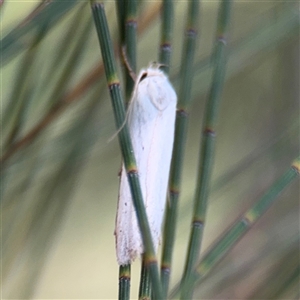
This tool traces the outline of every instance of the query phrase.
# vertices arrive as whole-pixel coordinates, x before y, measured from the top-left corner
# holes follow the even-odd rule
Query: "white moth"
[[[129,111],[127,122],[129,129],[137,165],[142,193],[151,231],[153,243],[156,251],[160,240],[162,222],[166,203],[167,191],[171,158],[173,146],[176,108],[177,99],[176,94],[166,75],[159,70],[159,66],[153,65],[148,68],[141,70],[136,81],[131,101],[128,110]],[[123,164],[120,182],[119,198],[115,232],[116,238],[116,246],[117,258],[119,265],[123,265],[131,263],[135,258],[144,252],[143,243],[140,232],[132,199],[126,171]]]

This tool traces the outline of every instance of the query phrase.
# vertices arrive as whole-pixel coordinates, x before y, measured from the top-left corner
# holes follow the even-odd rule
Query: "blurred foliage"
[[[2,297],[6,299],[49,298],[88,298],[115,299],[117,295],[118,266],[115,261],[113,232],[118,186],[117,174],[121,163],[117,141],[107,142],[115,130],[95,29],[92,23],[89,4],[81,1],[42,1],[17,20],[17,24],[8,22],[15,11],[25,9],[26,1],[10,10],[11,2],[6,0],[0,9],[3,25],[1,45],[1,158],[1,211]],[[235,2],[230,32],[228,69],[217,133],[217,148],[209,208],[204,236],[204,250],[287,169],[299,152],[299,17],[296,3],[258,2]],[[297,181],[279,197],[278,201],[197,288],[196,298],[213,299],[299,299],[299,185]],[[215,28],[217,3],[203,2],[199,30],[201,34],[194,65],[195,71],[192,92],[193,98],[184,164],[183,180],[171,286],[181,277],[189,230],[204,103],[211,76],[210,56]],[[157,58],[160,40],[159,3],[142,1],[139,8],[138,69]],[[179,2],[175,4],[174,41],[170,75],[176,89],[180,80],[179,70],[184,23],[182,15],[187,3]],[[118,29],[114,3],[106,0],[105,5],[115,49],[118,44]],[[133,275],[132,295],[138,281],[138,275]]]

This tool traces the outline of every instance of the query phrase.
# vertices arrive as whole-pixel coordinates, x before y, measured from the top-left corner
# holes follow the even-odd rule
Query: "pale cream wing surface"
[[[175,92],[168,79],[159,69],[150,68],[140,72],[135,88],[129,110],[128,123],[139,174],[140,183],[155,249],[157,249],[159,243],[161,232],[161,228],[166,200],[168,182],[174,135],[175,118],[177,98]],[[135,210],[132,201],[131,194],[126,172],[123,165],[120,184],[118,209],[116,223],[116,247],[118,264],[123,265],[132,262],[135,258],[143,253],[143,245],[137,221]]]

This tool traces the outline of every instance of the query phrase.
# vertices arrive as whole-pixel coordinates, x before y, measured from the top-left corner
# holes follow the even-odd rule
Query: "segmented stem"
[[[163,299],[161,286],[159,277],[157,261],[152,240],[150,229],[145,209],[140,186],[137,167],[129,132],[127,125],[125,124],[118,134],[120,146],[127,175],[131,191],[133,202],[135,209],[140,230],[142,235],[145,252],[144,257],[144,262],[149,270],[151,277],[151,283],[157,299]],[[94,20],[97,31],[100,44],[107,81],[111,97],[117,129],[122,127],[125,117],[125,109],[122,95],[120,87],[120,83],[117,75],[113,53],[112,45],[103,3],[98,3],[94,1],[91,1]]]

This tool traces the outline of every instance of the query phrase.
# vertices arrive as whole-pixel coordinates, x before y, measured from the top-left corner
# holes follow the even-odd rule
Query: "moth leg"
[[[127,54],[126,51],[126,47],[124,46],[123,45],[121,49],[122,51],[122,55],[123,61],[129,73],[129,74],[134,82],[136,82],[136,79],[137,77],[135,73],[132,69],[128,60]]]

